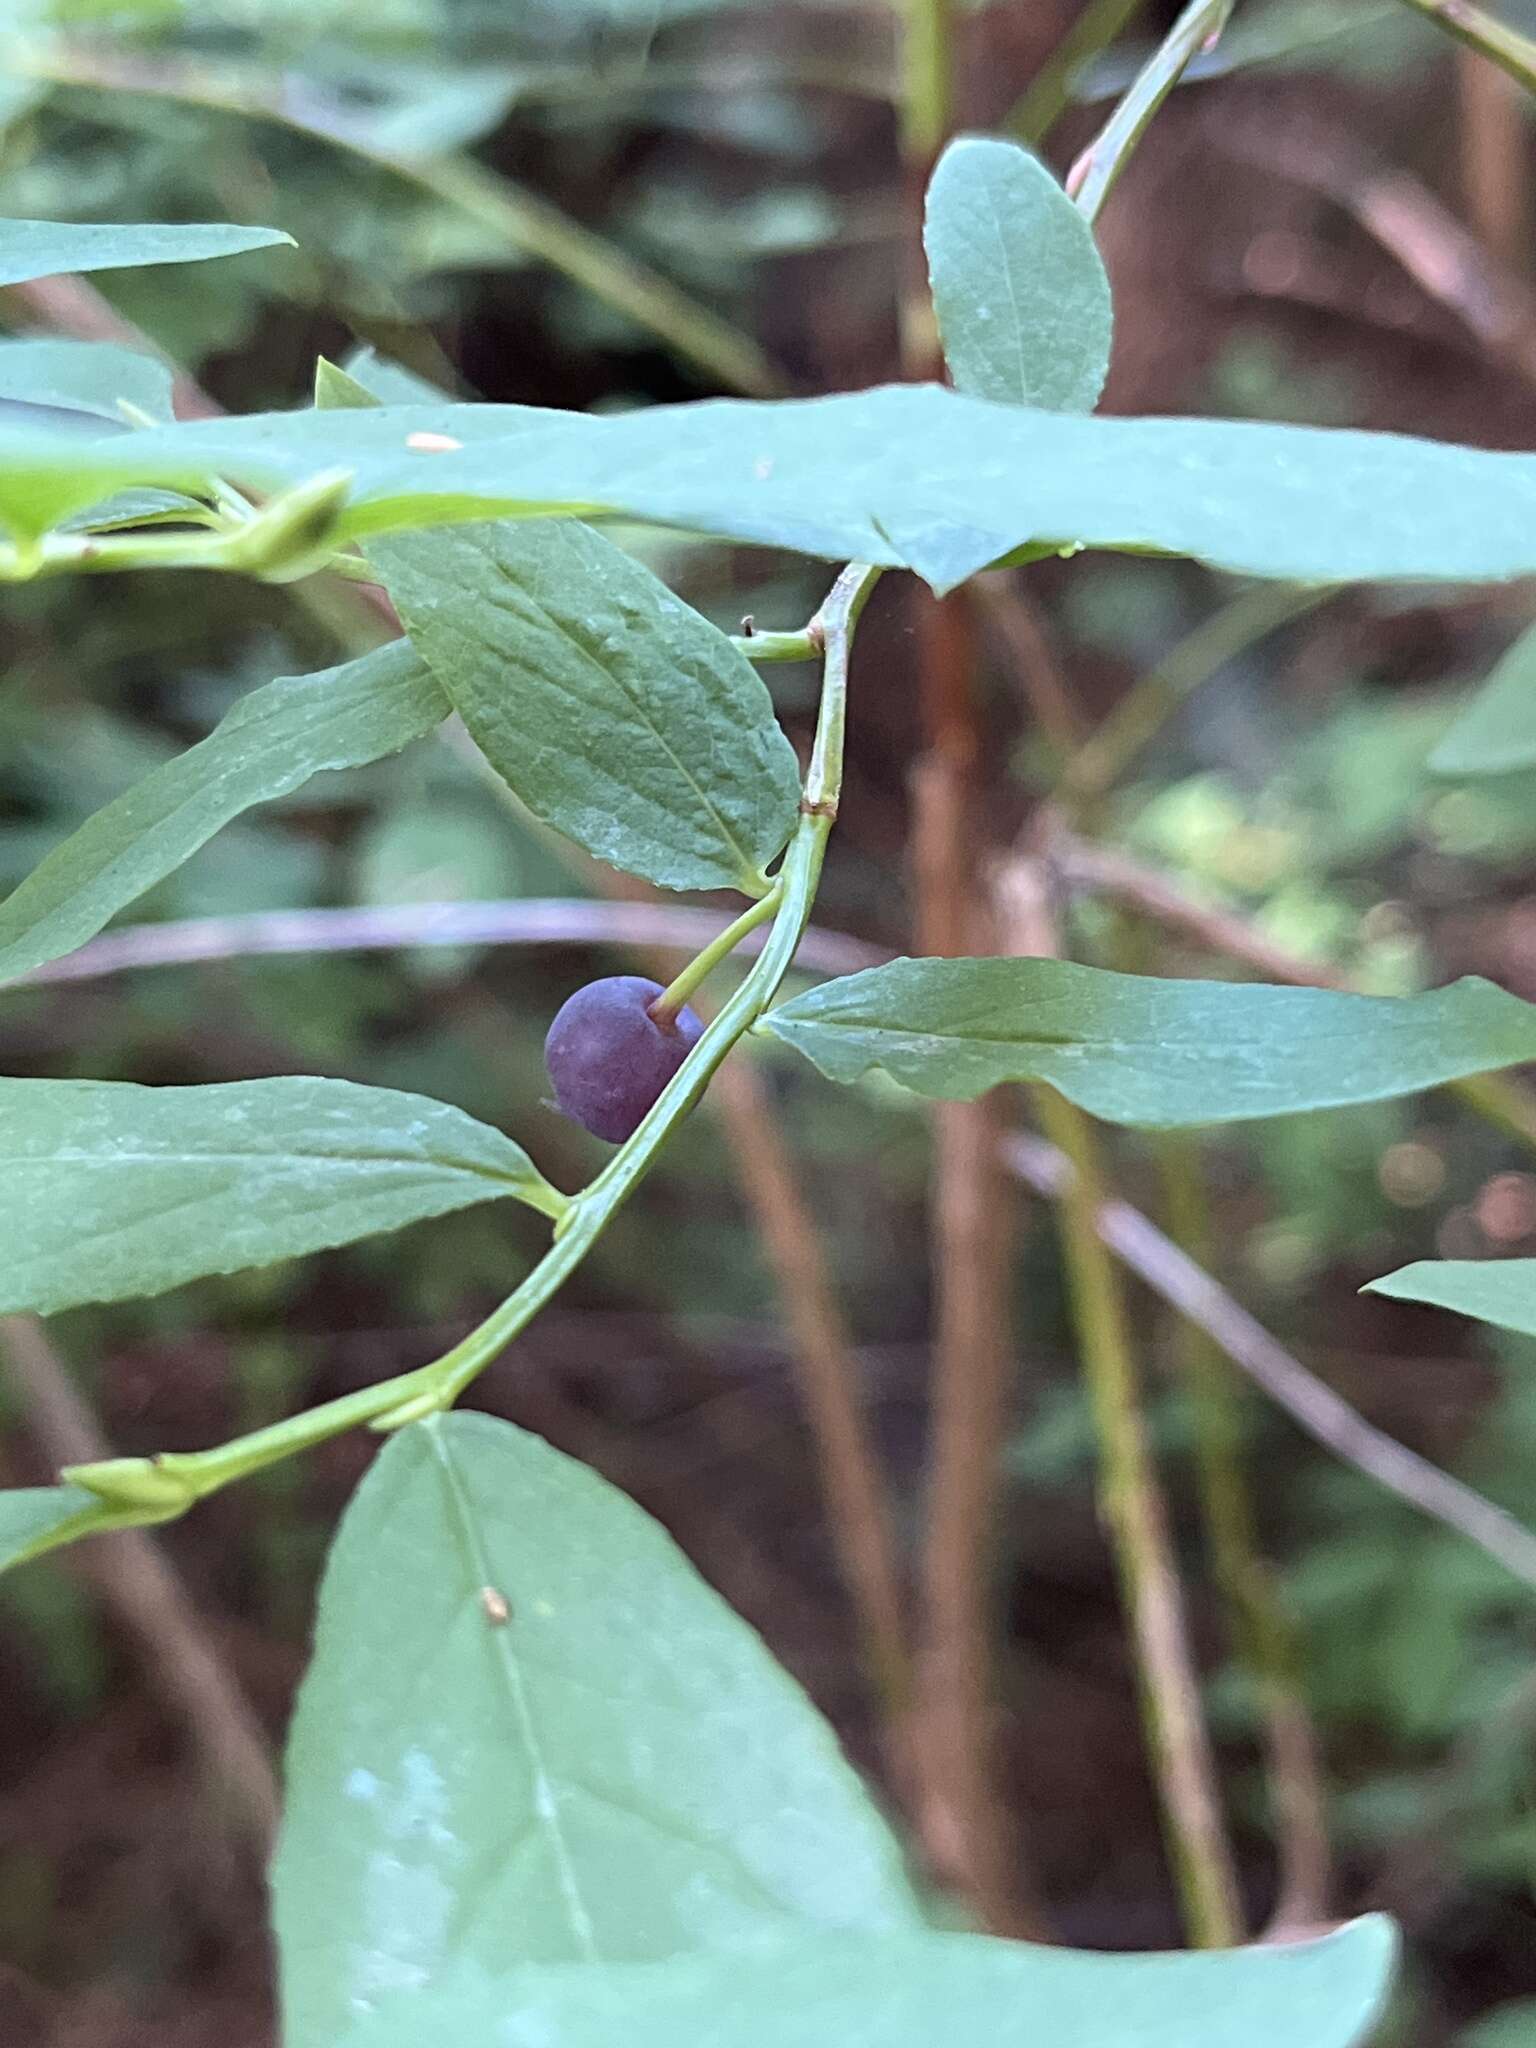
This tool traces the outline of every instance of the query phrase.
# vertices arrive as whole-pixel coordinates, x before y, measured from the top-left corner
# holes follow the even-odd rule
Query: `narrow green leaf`
[[[529,1967],[506,1977],[462,1965],[438,1982],[398,1993],[342,2041],[341,2048],[608,2048],[852,2048],[930,2048],[947,2041],[997,2048],[1353,2048],[1365,2041],[1384,2004],[1396,1950],[1391,1923],[1378,1917],[1358,1920],[1317,1941],[1260,1945],[1220,1952],[1138,1955],[1077,1952],[965,1935],[933,1934],[898,1940],[800,1938],[738,1955],[697,1954],[648,1965]],[[330,2048],[330,2036],[314,2031],[293,2036],[292,2048]]]
[[[154,224],[81,224],[0,218],[0,285],[10,285],[57,274],[206,260],[275,245],[294,246],[292,237],[278,230],[223,224],[170,225]]]
[[[52,852],[0,907],[0,981],[12,980],[84,943],[143,892],[175,870],[228,822],[252,806],[287,795],[320,771],[358,766],[397,751],[447,717],[449,707],[428,669],[406,642],[397,642],[339,667],[306,676],[279,679],[241,699],[208,738],[166,764],[95,815]]]
[[[156,421],[171,421],[172,372],[154,357],[111,344],[49,339],[0,341],[0,399],[73,409],[126,425],[120,401],[126,401]]]
[[[7,1251],[0,1269],[0,1309],[50,1312],[74,1304],[152,1294],[204,1275],[225,1273],[327,1248],[483,1201],[514,1196],[554,1216],[565,1204],[514,1142],[452,1106],[420,1096],[328,1079],[289,1077],[229,1084],[160,1088],[117,1083],[0,1079],[0,1238]]]
[[[400,1431],[373,1467],[342,1522],[320,1595],[316,1651],[294,1718],[288,1761],[289,1802],[272,1879],[288,2042],[328,2046],[393,1990],[429,1984],[456,1963],[493,1975],[537,1961],[639,1960],[701,1947],[735,1949],[802,1924],[886,1934],[922,1924],[893,1843],[819,1716],[754,1635],[699,1578],[659,1526],[590,1471],[499,1419],[456,1413]],[[450,2029],[416,2037],[472,2046],[474,2038]]]
[[[763,1024],[835,1080],[851,1083],[876,1067],[921,1095],[966,1100],[1009,1080],[1046,1082],[1093,1114],[1113,1122],[1159,1129],[1254,1118],[1385,1099],[1536,1058],[1536,1008],[1476,977],[1412,998],[1376,998],[1297,988],[1154,979],[1043,959],[901,960],[817,987],[770,1012]]]
[[[1431,754],[1429,764],[1435,772],[1450,775],[1496,775],[1536,767],[1536,631],[1535,627],[1520,637],[1505,653],[1470,706],[1459,717]]]
[[[801,798],[797,766],[760,676],[726,636],[667,589],[650,571],[579,522],[478,525],[375,544],[369,552],[413,640],[486,758],[531,811],[602,859],[667,888],[735,887],[756,895],[766,887],[764,868],[788,840]]]
[[[1112,319],[1110,288],[1090,226],[1042,163],[1016,143],[970,135],[950,143],[935,169],[926,198],[924,239],[934,303],[948,367],[957,389],[997,402],[1067,411],[1092,411],[1108,373]]]
[[[821,555],[909,566],[941,590],[1026,545],[1128,548],[1191,556],[1225,570],[1306,584],[1374,580],[1499,580],[1536,571],[1536,457],[1346,430],[1180,419],[1128,419],[1007,407],[937,387],[901,386],[776,404],[720,400],[602,417],[467,403],[321,411],[190,422],[64,450],[53,437],[0,435],[0,517],[28,532],[127,484],[190,489],[219,473],[267,490],[341,465],[355,476],[343,531],[356,536],[477,518],[558,514],[636,519]]]
[[[97,1528],[111,1525],[113,1511],[89,1492],[70,1485],[0,1492],[0,1572],[47,1552]]]
[[[1361,1291],[1436,1306],[1521,1334],[1536,1335],[1536,1259],[1492,1259],[1488,1260],[1418,1261],[1372,1282]]]

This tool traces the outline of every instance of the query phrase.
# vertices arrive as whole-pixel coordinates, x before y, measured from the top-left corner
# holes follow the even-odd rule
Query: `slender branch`
[[[335,107],[325,120],[313,93],[302,104],[279,83],[267,84],[240,70],[188,61],[141,60],[55,40],[10,52],[12,67],[22,76],[95,91],[133,94],[274,124],[305,135],[386,171],[491,228],[511,245],[553,268],[667,343],[683,358],[735,389],[754,396],[779,396],[784,381],[756,343],[674,285],[530,191],[464,157],[413,156],[370,140],[366,129]]]
[[[969,585],[981,614],[1003,645],[1011,677],[1015,680],[1037,727],[1052,749],[1063,758],[1073,756],[1086,740],[1089,727],[1079,704],[1070,689],[1035,605],[1025,596],[1016,577],[1004,572],[980,575]]]
[[[1096,1132],[1085,1114],[1050,1087],[1029,1090],[1041,1122],[1073,1165],[1058,1204],[1072,1315],[1098,1446],[1098,1511],[1110,1544],[1133,1644],[1146,1738],[1189,1939],[1197,1947],[1232,1947],[1243,1935],[1236,1871],[1230,1848],[1159,1473],[1152,1453],[1121,1277],[1095,1230],[1102,1194]],[[1043,863],[1036,858],[1020,858],[1003,867],[997,884],[1008,950],[1019,957],[1054,956],[1060,948]]]
[[[1422,181],[1398,165],[1383,163],[1351,133],[1332,124],[1298,120],[1294,114],[1282,124],[1253,119],[1221,133],[1221,147],[1230,155],[1320,193],[1351,216],[1396,262],[1430,300],[1451,312],[1482,347],[1529,382],[1536,381],[1536,294],[1518,268],[1473,235]],[[1509,97],[1521,115],[1521,102],[1504,80],[1474,62],[1463,67]],[[1477,132],[1480,149],[1498,140],[1497,129],[1485,121]]]
[[[555,897],[237,914],[122,927],[96,937],[64,957],[41,965],[10,985],[19,987],[97,980],[123,971],[263,956],[307,955],[401,948],[547,944],[642,945],[691,954],[715,940],[728,923],[724,915],[708,909],[648,902],[605,902]],[[853,973],[888,959],[886,950],[813,925],[807,930],[796,961],[800,966],[829,975]],[[766,936],[754,930],[741,943],[742,954],[756,956]]]
[[[1371,1424],[1281,1345],[1254,1317],[1146,1216],[1113,1196],[1096,1205],[1094,1228],[1103,1243],[1167,1302],[1212,1337],[1230,1359],[1307,1433],[1327,1450],[1444,1525],[1466,1536],[1523,1582],[1536,1587],[1536,1536],[1498,1506]],[[1054,1200],[1063,1199],[1073,1180],[1072,1162],[1055,1146],[1020,1132],[1005,1140],[1007,1163],[1027,1184]]]
[[[1214,47],[1231,13],[1234,0],[1192,0],[1118,105],[1098,137],[1071,167],[1065,186],[1089,221],[1096,220],[1111,188],[1161,105],[1193,58]]]
[[[866,1664],[884,1710],[892,1744],[910,1702],[911,1674],[897,1539],[888,1491],[860,1390],[860,1377],[817,1229],[767,1093],[752,1061],[737,1058],[718,1071],[709,1100],[725,1127],[737,1174],[774,1274],[802,1396],[809,1419],[833,1543],[859,1626]],[[898,1774],[904,1759],[892,1755]]]
[[[80,1553],[79,1567],[141,1647],[147,1678],[186,1725],[213,1782],[222,1791],[263,1865],[275,1834],[279,1804],[276,1776],[265,1736],[237,1677],[220,1657],[179,1576],[156,1541],[141,1529],[126,1529]],[[55,1465],[97,1461],[110,1455],[99,1426],[69,1370],[35,1317],[14,1315],[0,1318],[0,1345],[29,1426]]]
[[[1013,134],[1030,147],[1038,149],[1069,105],[1076,81],[1084,69],[1117,38],[1138,11],[1143,0],[1088,0],[1021,96],[999,124],[1002,131]]]
[[[1536,93],[1536,41],[1505,25],[1469,0],[1402,0],[1407,5],[1453,37],[1480,53],[1528,90]]]
[[[1194,1431],[1195,1464],[1205,1541],[1214,1576],[1230,1617],[1237,1658],[1251,1682],[1264,1719],[1268,1780],[1280,1871],[1271,1929],[1303,1928],[1327,1921],[1330,1855],[1325,1795],[1318,1740],[1302,1687],[1299,1633],[1262,1555],[1253,1493],[1244,1464],[1243,1390],[1227,1357],[1204,1330],[1180,1317],[1176,1355]],[[1188,1132],[1159,1133],[1156,1144],[1171,1237],[1208,1270],[1214,1249],[1211,1209],[1196,1142]]]
[[[1135,684],[1069,760],[1056,786],[1059,800],[1074,810],[1089,808],[1103,799],[1176,710],[1229,662],[1270,633],[1314,609],[1334,593],[1330,590],[1264,583],[1250,587],[1193,630]]]

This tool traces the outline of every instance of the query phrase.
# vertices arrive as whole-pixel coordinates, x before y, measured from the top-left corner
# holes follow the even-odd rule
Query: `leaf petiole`
[[[666,1029],[703,981],[736,947],[749,932],[776,914],[782,899],[781,884],[776,882],[767,894],[753,903],[690,961],[648,1008],[651,1018],[661,1028]]]

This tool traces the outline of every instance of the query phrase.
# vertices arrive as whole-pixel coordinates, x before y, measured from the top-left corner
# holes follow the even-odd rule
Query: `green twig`
[[[1528,90],[1536,93],[1536,41],[1501,22],[1468,0],[1402,0],[1406,4],[1454,38],[1478,52]]]
[[[905,24],[901,37],[901,67],[898,82],[898,102],[902,131],[903,156],[909,164],[923,166],[923,176],[946,141],[952,124],[956,0],[904,0]]]
[[[809,631],[758,631],[754,629],[730,637],[735,648],[753,662],[765,664],[815,659],[821,650]]]
[[[20,76],[93,91],[139,95],[280,125],[389,172],[495,232],[511,246],[546,264],[672,346],[679,355],[735,391],[765,397],[782,394],[784,381],[757,344],[678,287],[525,188],[480,166],[470,158],[413,156],[370,141],[360,129],[326,123],[280,89],[238,70],[195,63],[137,60],[52,41],[45,45],[8,47],[7,64]]]
[[[1329,1868],[1328,1833],[1315,1734],[1301,1688],[1299,1635],[1262,1556],[1253,1494],[1244,1469],[1243,1389],[1229,1360],[1209,1335],[1189,1319],[1179,1320],[1176,1356],[1193,1428],[1198,1495],[1205,1542],[1215,1580],[1226,1605],[1236,1657],[1253,1689],[1265,1725],[1270,1799],[1281,1877],[1274,1919],[1283,1928],[1321,1923],[1327,1916]],[[1197,1143],[1186,1133],[1161,1133],[1155,1141],[1171,1239],[1209,1271],[1216,1247]]]
[[[841,779],[841,749],[850,640],[879,570],[857,564],[842,573],[814,625],[825,650],[824,683],[811,771],[820,800],[807,799],[775,885],[779,905],[773,928],[755,962],[635,1132],[591,1183],[569,1202],[549,1250],[510,1297],[468,1337],[434,1362],[202,1452],[111,1460],[69,1469],[65,1481],[94,1493],[117,1519],[113,1525],[170,1519],[221,1487],[364,1423],[388,1430],[451,1405],[562,1286],[658,1157],[676,1125],[698,1101],[718,1065],[769,1005],[791,963],[810,916]]]
[[[1104,1201],[1095,1134],[1085,1114],[1052,1089],[1031,1089],[1043,1129],[1072,1163],[1073,1174],[1059,1210],[1072,1308],[1099,1448],[1099,1506],[1110,1541],[1135,1646],[1137,1675],[1168,1845],[1182,1900],[1189,1939],[1197,1947],[1231,1947],[1243,1938],[1236,1880],[1216,1788],[1216,1769],[1193,1670],[1165,1506],[1148,1438],[1120,1274],[1098,1234],[1098,1214]]]
[[[1143,0],[1089,0],[1003,121],[1002,128],[1037,150],[1070,102],[1075,84],[1084,69],[1120,34],[1140,8]]]
[[[1135,684],[1064,766],[1058,787],[1058,798],[1075,813],[1093,807],[1109,794],[1132,762],[1188,698],[1242,652],[1272,632],[1319,606],[1332,594],[1332,589],[1263,583],[1250,587],[1198,626]]]
[[[1192,0],[1117,106],[1102,132],[1072,166],[1065,186],[1089,221],[1096,219],[1114,183],[1162,103],[1194,57],[1214,45],[1230,15],[1235,0]]]

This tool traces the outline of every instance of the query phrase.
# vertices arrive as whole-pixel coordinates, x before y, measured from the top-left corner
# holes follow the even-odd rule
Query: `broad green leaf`
[[[1039,159],[1015,143],[971,135],[950,143],[935,169],[926,198],[924,239],[934,303],[948,367],[957,389],[997,402],[1065,411],[1092,411],[1107,375],[1112,319],[1109,284],[1088,222]]]
[[[5,1133],[0,1185],[0,1309],[46,1312],[77,1304],[154,1294],[203,1275],[225,1273],[327,1248],[480,1202],[512,1195],[553,1216],[565,1205],[516,1143],[450,1105],[416,1095],[321,1078],[286,1078],[186,1087],[21,1079],[0,1079],[0,1129]]]
[[[376,2018],[342,2037],[344,2048],[655,2048],[931,2048],[946,2041],[977,2048],[1358,2048],[1384,2006],[1396,1950],[1391,1923],[1373,1916],[1316,1941],[1267,1944],[1220,1952],[1139,1955],[1074,1952],[961,1934],[935,1934],[883,1941],[805,1936],[739,1955],[698,1954],[646,1965],[531,1967],[500,1978],[467,1965],[385,2001]],[[331,2048],[323,2032],[300,2033],[290,2048]]]
[[[276,245],[294,246],[292,237],[278,230],[223,224],[170,225],[154,224],[82,224],[0,218],[0,285],[10,285],[57,274],[205,260]]]
[[[666,887],[765,889],[764,867],[783,848],[796,818],[801,789],[794,753],[774,719],[771,697],[755,669],[720,632],[640,564],[582,523],[545,521],[479,525],[374,544],[369,553],[415,644],[488,761],[535,815],[558,828],[600,859]]]
[[[397,642],[351,662],[313,675],[279,679],[241,699],[209,737],[164,765],[97,813],[49,855],[0,907],[0,981],[12,980],[84,943],[136,897],[179,867],[223,826],[250,807],[289,794],[322,770],[354,767],[397,751],[447,717],[449,708],[430,672],[406,642]]]
[[[1429,765],[1436,772],[1451,775],[1496,775],[1536,766],[1536,631],[1535,627],[1520,637],[1505,653],[1470,706],[1459,717],[1431,754]]]
[[[850,1083],[876,1067],[921,1095],[967,1100],[1009,1080],[1044,1082],[1107,1121],[1157,1129],[1279,1115],[1405,1095],[1464,1076],[1536,1058],[1536,1008],[1477,977],[1410,998],[1378,998],[1299,988],[1154,979],[1045,959],[901,960],[816,987],[770,1012],[763,1025],[811,1059],[831,1079]]]
[[[1363,1291],[1436,1306],[1522,1334],[1536,1335],[1536,1259],[1418,1261],[1369,1284]]]
[[[1499,580],[1536,571],[1536,459],[1384,434],[1221,421],[1111,418],[1008,407],[934,387],[908,386],[777,403],[714,401],[602,417],[473,404],[412,405],[189,422],[64,450],[55,437],[0,435],[0,516],[25,533],[129,484],[190,489],[220,473],[267,490],[343,466],[355,477],[342,529],[355,536],[477,518],[566,514],[634,519],[829,556],[908,566],[942,590],[1027,544],[1127,548],[1193,556],[1223,570],[1307,584],[1371,580]]]
[[[156,358],[111,344],[61,340],[13,340],[0,342],[0,399],[83,411],[126,425],[119,401],[126,401],[156,421],[171,421],[172,372]]]
[[[0,1492],[0,1572],[37,1556],[111,1521],[112,1513],[100,1499],[83,1489],[70,1486],[57,1486]]]
[[[922,1924],[894,1843],[810,1702],[648,1516],[589,1470],[501,1420],[461,1412],[409,1427],[391,1439],[355,1497],[335,1542],[320,1596],[315,1655],[295,1713],[288,1758],[289,1798],[272,1881],[290,2048],[332,2043],[391,1991],[430,1984],[454,1964],[497,1975],[536,1962],[652,1959],[696,1948],[739,1948],[803,1924],[884,1935]]]

